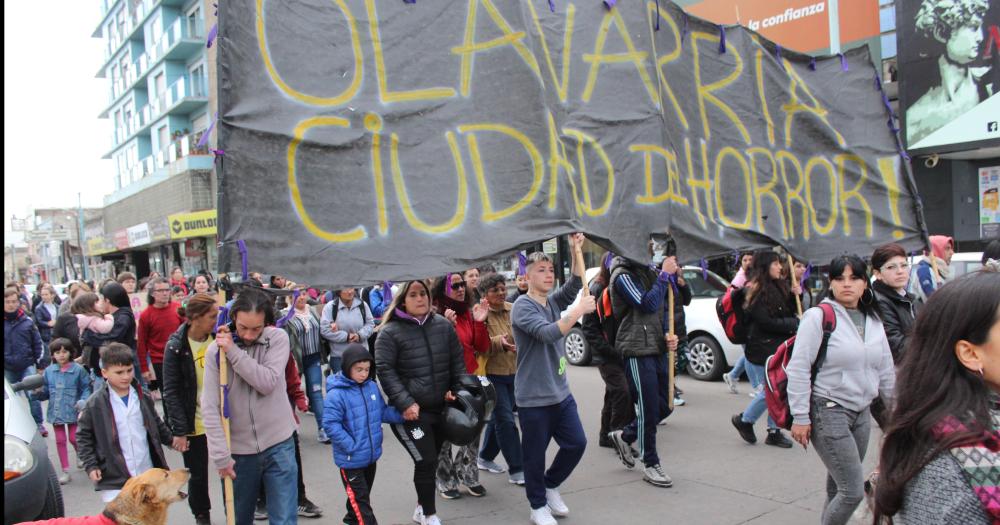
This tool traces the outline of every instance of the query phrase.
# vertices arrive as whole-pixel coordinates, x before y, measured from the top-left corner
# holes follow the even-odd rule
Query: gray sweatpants
[[[862,463],[865,457],[871,429],[871,418],[869,408],[856,412],[843,407],[827,399],[813,395],[811,416],[812,424],[812,443],[828,472],[826,487],[827,499],[821,518],[821,525],[846,525],[857,507],[864,499],[864,476]]]

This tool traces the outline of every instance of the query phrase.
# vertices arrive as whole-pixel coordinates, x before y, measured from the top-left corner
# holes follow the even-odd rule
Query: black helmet
[[[467,391],[481,400],[484,406],[483,421],[489,421],[496,405],[497,397],[495,386],[484,376],[478,376],[466,374],[458,377],[458,383],[462,389]]]
[[[484,415],[485,408],[483,402],[473,394],[465,390],[460,390],[455,393],[456,400],[447,405],[444,416],[444,430],[447,441],[460,446],[469,445],[475,441],[483,427],[485,422]]]

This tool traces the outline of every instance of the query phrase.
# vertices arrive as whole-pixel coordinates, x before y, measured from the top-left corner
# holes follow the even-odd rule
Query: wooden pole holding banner
[[[794,268],[794,260],[791,254],[787,254],[787,258],[789,266],[789,274],[793,290],[796,283],[796,280]],[[802,302],[800,294],[793,292],[794,297],[795,296],[797,312],[800,317],[802,316],[803,312]]]
[[[228,380],[227,359],[224,348],[219,347],[219,365],[220,377],[219,381],[220,395],[220,408],[222,425],[226,441],[227,448],[231,447],[231,441],[230,422],[225,410],[227,399]],[[227,525],[235,525],[235,512],[233,482],[232,478],[226,477],[224,480],[224,495],[226,514]]]
[[[672,412],[674,408],[675,384],[676,350],[672,351],[668,350],[668,373],[669,381],[668,396],[668,407]],[[675,296],[672,282],[668,287],[668,336],[675,336]]]

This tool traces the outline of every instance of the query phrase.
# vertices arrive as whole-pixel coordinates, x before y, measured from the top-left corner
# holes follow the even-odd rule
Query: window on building
[[[897,44],[895,31],[891,33],[883,34],[880,38],[881,42],[882,58],[885,59],[896,57],[897,53]]]
[[[203,21],[201,4],[199,3],[189,9],[186,15],[188,35],[192,37],[199,36],[202,34]]]
[[[162,101],[164,96],[166,92],[166,84],[165,73],[161,71],[154,78],[154,91],[153,96],[158,100]]]
[[[192,128],[195,133],[197,133],[207,129],[209,122],[209,118],[207,113],[203,113],[192,120]]]
[[[149,25],[151,40],[154,46],[158,44],[163,34],[162,20],[160,12],[156,12],[150,19]]]
[[[892,31],[896,29],[895,7],[892,5],[880,8],[880,31],[884,33],[885,32]]]
[[[207,96],[207,81],[206,70],[204,62],[200,62],[189,69],[190,73],[190,96],[203,97]]]
[[[169,136],[168,127],[165,125],[158,129],[157,133],[158,139],[158,147],[160,151],[166,151],[168,147],[169,143]]]

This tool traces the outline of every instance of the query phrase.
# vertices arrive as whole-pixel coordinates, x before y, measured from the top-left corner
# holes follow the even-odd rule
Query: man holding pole
[[[289,342],[285,332],[274,327],[273,301],[264,292],[247,287],[236,299],[229,310],[230,324],[219,328],[216,340],[206,350],[202,406],[210,459],[227,484],[232,483],[234,492],[235,520],[229,519],[239,525],[249,525],[253,522],[255,505],[261,484],[265,487],[269,520],[272,525],[297,524],[297,468],[292,434],[295,430],[294,416],[287,397],[284,372],[289,358]],[[228,420],[231,437],[224,431]],[[220,379],[220,370],[225,370],[225,380]],[[220,390],[220,384],[229,386]]]
[[[644,465],[644,480],[652,485],[666,488],[672,486],[672,481],[662,470],[656,447],[657,424],[671,413],[673,397],[672,382],[673,363],[667,353],[677,351],[678,338],[673,333],[673,314],[664,300],[672,290],[674,275],[669,270],[676,272],[676,260],[670,256],[664,259],[659,270],[638,264],[621,257],[615,257],[611,267],[612,313],[619,324],[615,339],[615,349],[623,358],[626,375],[638,418],[623,430],[614,431],[609,435],[624,465],[630,469],[636,465],[631,453],[631,443],[638,441],[639,449]],[[666,397],[661,393],[670,390]]]
[[[517,357],[517,373],[515,377],[515,395],[522,432],[523,468],[526,492],[531,508],[530,521],[536,525],[556,525],[553,516],[568,516],[569,510],[557,489],[570,475],[585,453],[586,439],[575,400],[570,392],[566,374],[567,361],[562,350],[562,339],[583,315],[594,312],[597,303],[586,291],[580,302],[560,318],[560,312],[569,306],[583,286],[585,267],[582,251],[584,236],[578,233],[570,237],[573,258],[572,267],[573,276],[560,288],[552,291],[555,281],[555,273],[552,261],[545,253],[535,252],[528,257],[526,271],[529,286],[528,292],[517,299],[512,310],[512,321]],[[550,467],[545,469],[546,449],[553,438],[560,447]]]

